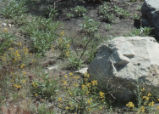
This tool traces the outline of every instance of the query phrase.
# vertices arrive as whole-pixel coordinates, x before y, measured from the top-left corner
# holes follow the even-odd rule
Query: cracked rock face
[[[145,1],[141,9],[142,15],[142,24],[145,26],[150,26],[154,28],[156,36],[157,36],[157,39],[159,39],[159,0],[145,0]]]
[[[136,83],[139,82],[144,82],[146,85],[154,87],[159,87],[159,45],[154,38],[150,37],[117,37],[109,42],[101,45],[98,50],[95,58],[89,66],[88,68],[88,72],[90,73],[92,81],[93,80],[98,80],[99,85],[101,88],[113,90],[116,98],[123,101],[123,100],[128,101],[136,95],[133,93],[133,89],[137,88],[136,87]]]

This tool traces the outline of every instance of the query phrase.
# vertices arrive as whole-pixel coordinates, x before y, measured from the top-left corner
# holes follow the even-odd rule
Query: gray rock
[[[136,90],[137,84],[142,84],[144,83],[147,89],[152,90],[153,87],[153,93],[159,92],[159,45],[153,37],[118,37],[106,43],[102,44],[98,49],[95,59],[92,61],[88,68],[88,71],[91,77],[91,80],[98,80],[99,86],[102,90],[112,91],[110,92],[118,101],[123,102],[127,102],[131,100],[137,95],[133,92]]]
[[[155,28],[155,33],[157,36],[158,39],[159,37],[159,0],[145,0],[144,4],[143,5],[141,10],[142,14],[142,24],[145,26],[150,26]]]

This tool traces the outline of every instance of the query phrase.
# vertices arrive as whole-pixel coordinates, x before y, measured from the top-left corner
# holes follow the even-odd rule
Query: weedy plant
[[[129,35],[132,36],[146,36],[150,35],[153,29],[154,28],[148,27],[141,27],[141,28],[133,30]]]
[[[96,44],[98,43],[98,38],[96,36],[97,31],[98,33],[99,24],[101,24],[92,19],[88,17],[84,17],[84,21],[83,24],[79,25],[81,26],[81,31],[83,35],[84,33],[84,37],[83,37],[80,42],[82,42],[83,49],[80,51],[73,47],[69,58],[68,57],[69,62],[69,66],[72,68],[77,69],[81,67],[84,62],[84,56],[88,55],[87,56],[87,59],[90,59],[86,61],[91,61],[94,56]],[[74,43],[74,39],[73,38],[71,42]],[[74,44],[73,45],[74,47]]]
[[[71,9],[71,10],[75,17],[80,17],[84,16],[87,12],[87,9],[85,7],[81,6],[77,6]]]
[[[98,12],[98,13],[102,20],[108,22],[113,23],[117,17],[122,18],[128,17],[129,15],[129,13],[125,10],[122,8],[115,5],[110,4],[107,2],[105,2],[105,3],[100,6],[99,5]]]
[[[96,110],[102,110],[102,109],[107,107],[107,103],[105,101],[105,93],[101,91],[97,92],[97,88],[98,82],[95,80],[89,82],[89,75],[87,72],[84,76],[84,79],[83,79],[79,76],[72,73],[70,73],[64,75],[61,80],[62,81],[61,86],[62,90],[62,94],[60,93],[59,92],[59,96],[57,99],[57,106],[62,110],[68,113],[77,113],[81,114],[86,113],[90,113]],[[72,85],[74,86],[71,86]]]
[[[14,0],[10,0],[12,1],[8,1],[6,5],[6,6],[1,9],[0,14],[1,14],[6,18],[15,18],[17,16],[22,16],[27,10],[27,8],[25,6],[25,0],[19,0],[21,1]]]
[[[66,37],[64,36],[64,32],[63,30],[60,34],[58,40],[57,38],[58,49],[60,49],[61,53],[61,55],[59,56],[66,58],[67,58],[71,55],[70,46],[70,40]]]
[[[128,11],[127,11],[122,8],[115,5],[114,6],[114,12],[117,14],[115,15],[121,18],[124,18],[129,16],[130,15]]]
[[[81,29],[81,31],[85,33],[86,35],[90,35],[93,34],[98,31],[98,28],[100,23],[86,16],[84,17],[84,21],[81,25],[80,23]]]
[[[114,21],[115,17],[114,13],[113,15],[113,10],[114,10],[111,6],[107,4],[107,3],[106,1],[103,5],[99,6],[99,9],[98,13],[102,20],[107,22],[111,22],[112,23]]]
[[[3,31],[5,32],[0,32],[0,43],[1,41],[0,50],[0,55],[4,53],[6,50],[12,46],[14,40],[15,42],[16,38],[13,34],[8,33],[8,28],[4,28]]]
[[[36,79],[32,81],[32,85],[31,88],[32,94],[35,98],[40,99],[44,99],[49,101],[53,101],[54,100],[56,95],[56,91],[58,87],[57,80],[53,79],[49,79],[49,78],[48,74],[43,74],[41,77],[40,75],[41,81],[40,80],[36,80]]]
[[[57,36],[56,31],[58,27],[59,23],[57,22],[51,22],[53,21],[49,18],[50,19],[46,19],[41,17],[35,17],[37,18],[33,18],[31,22],[30,22],[26,25],[22,27],[22,31],[30,36],[30,38],[32,42],[32,50],[35,52],[41,53],[43,56],[45,52],[49,49],[50,49],[53,43],[53,42]]]
[[[144,87],[140,88],[142,87],[138,87],[137,94],[138,92],[137,96],[138,94],[137,106],[134,105],[136,104],[131,101],[126,104],[127,108],[132,111],[135,111],[140,114],[141,113],[148,113],[150,112],[159,110],[159,106],[154,107],[154,104],[157,102],[159,102],[159,99],[158,99],[154,97],[153,96],[150,92],[148,92]]]

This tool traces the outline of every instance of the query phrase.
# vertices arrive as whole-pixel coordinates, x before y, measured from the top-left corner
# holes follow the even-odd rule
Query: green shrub
[[[16,38],[14,35],[7,32],[8,33],[2,32],[0,32],[0,55],[4,53],[6,50],[10,48],[13,43],[13,42]],[[7,28],[6,27],[6,29],[7,29]]]
[[[106,1],[103,5],[99,6],[99,8],[98,12],[103,21],[112,22],[114,21],[115,15],[113,13],[113,8],[109,5],[108,5]]]
[[[82,32],[86,33],[87,34],[93,34],[98,31],[98,28],[100,23],[88,17],[84,17],[84,21],[83,24],[80,24]]]
[[[14,0],[10,0],[12,1],[8,1],[7,5],[1,9],[0,14],[1,14],[6,18],[14,18],[14,17],[23,15],[27,10],[25,6],[25,0],[19,0],[21,1]]]
[[[105,4],[99,6],[98,13],[102,20],[108,22],[112,23],[113,22],[114,22],[117,17],[122,18],[128,17],[129,15],[129,13],[125,10],[122,8],[115,5],[110,4],[107,2],[103,3]]]
[[[72,13],[73,13],[75,17],[80,17],[84,16],[87,12],[87,9],[85,7],[81,6],[77,6],[73,8],[72,9]]]
[[[32,47],[34,51],[39,53],[44,54],[51,46],[57,35],[56,32],[57,29],[59,24],[58,22],[52,22],[52,20],[51,19],[47,19],[40,17],[35,17],[37,18],[33,18],[33,20],[26,25],[22,27],[22,31],[30,36],[30,38],[32,42]]]

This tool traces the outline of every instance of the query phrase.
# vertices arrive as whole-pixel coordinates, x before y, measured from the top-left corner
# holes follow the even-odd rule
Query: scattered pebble
[[[11,28],[13,26],[10,24],[7,25]]]
[[[7,25],[7,23],[2,23],[1,25],[2,27],[6,27]]]

